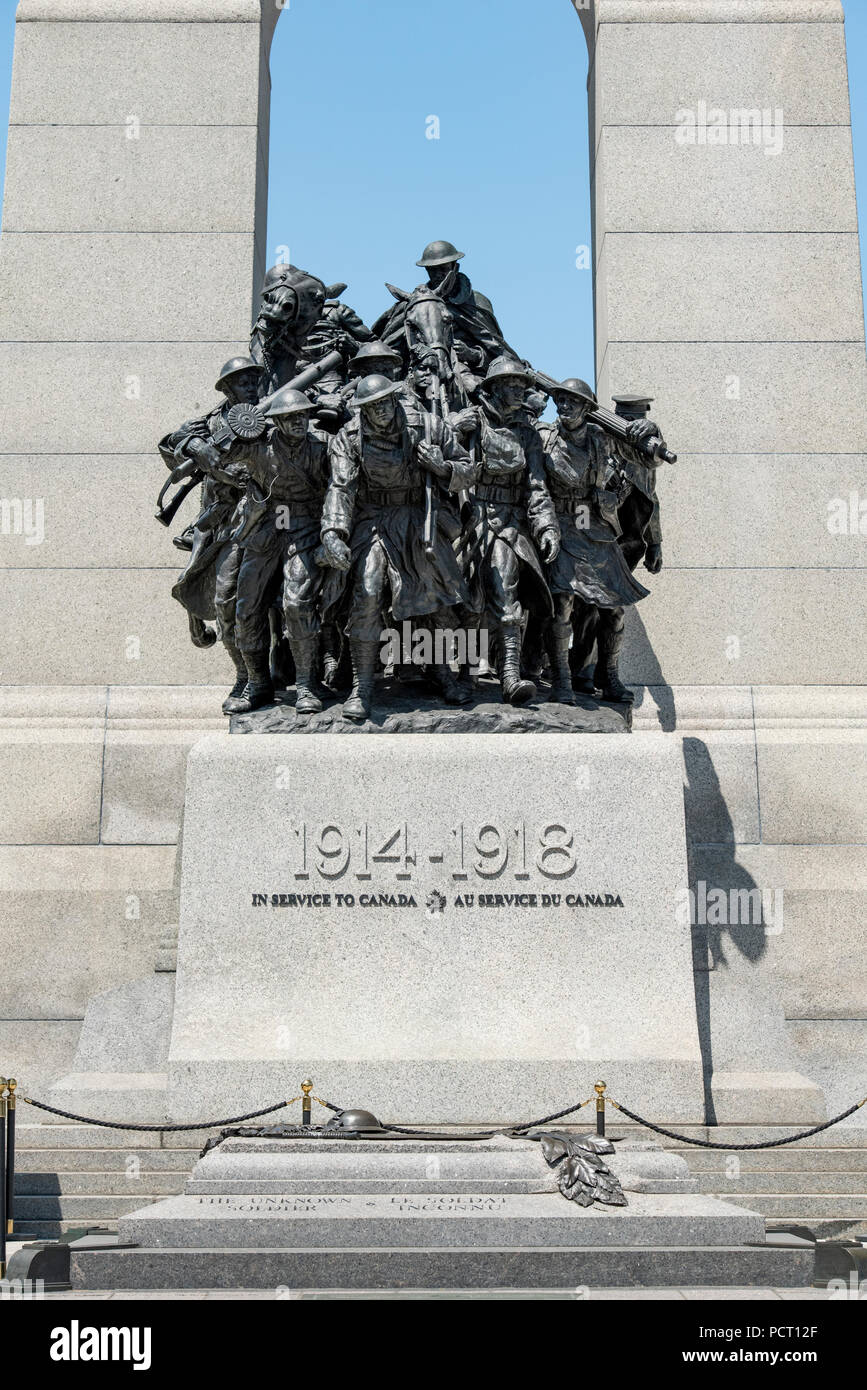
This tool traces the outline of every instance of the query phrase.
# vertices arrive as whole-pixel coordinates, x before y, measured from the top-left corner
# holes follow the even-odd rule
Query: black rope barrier
[[[642,1126],[667,1137],[696,1146],[714,1149],[742,1151],[747,1150],[767,1149],[787,1145],[812,1136],[829,1128],[846,1118],[862,1107],[867,1101],[867,1097],[833,1118],[814,1127],[790,1136],[761,1142],[732,1144],[703,1140],[680,1134],[647,1121],[610,1097],[606,1097],[607,1101],[615,1107],[618,1111]]]
[[[188,1124],[140,1124],[115,1122],[83,1116],[59,1109],[27,1097],[21,1096],[26,1104],[63,1118],[86,1124],[128,1131],[157,1132],[177,1132],[224,1127],[273,1113],[293,1103],[284,1101],[260,1110],[236,1117],[219,1121],[199,1122]]]
[[[546,1116],[539,1119],[528,1124],[511,1127],[510,1133],[519,1134],[529,1129],[538,1127],[553,1122],[577,1111],[583,1108],[590,1103],[593,1098],[592,1096],[586,1100],[574,1106]]]
[[[574,1113],[590,1103],[592,1098],[555,1113],[521,1125],[508,1125],[483,1131],[463,1132],[448,1131],[448,1132],[421,1130],[385,1123],[381,1127],[386,1131],[404,1134],[415,1137],[446,1140],[455,1139],[465,1140],[490,1138],[500,1135],[518,1136],[529,1130],[552,1122]]]
[[[597,1133],[604,1135],[604,1108],[606,1100],[622,1114],[643,1127],[671,1139],[698,1147],[737,1151],[774,1148],[797,1142],[827,1130],[850,1116],[867,1103],[867,1097],[831,1119],[809,1129],[781,1138],[751,1143],[723,1143],[691,1137],[655,1124],[605,1094],[604,1082],[596,1087],[597,1115]],[[223,1129],[271,1114],[293,1105],[295,1101],[282,1101],[268,1107],[224,1120],[178,1124],[145,1124],[125,1123],[92,1118],[63,1110],[21,1095],[25,1103],[62,1118],[85,1124],[127,1131],[150,1132],[188,1132],[207,1129]],[[381,1125],[382,1131],[427,1139],[454,1140],[480,1140],[500,1135],[527,1136],[527,1131],[540,1128],[578,1112],[595,1098],[591,1098],[535,1120],[521,1124],[506,1125],[481,1131],[426,1130],[385,1123]],[[314,1099],[321,1105],[337,1114],[342,1113],[342,1107],[309,1095],[305,1089],[304,1102]],[[0,1209],[6,1204],[5,1182],[0,1193]],[[305,1105],[303,1116],[309,1115],[309,1105]],[[0,1165],[3,1159],[8,1155],[0,1153]]]

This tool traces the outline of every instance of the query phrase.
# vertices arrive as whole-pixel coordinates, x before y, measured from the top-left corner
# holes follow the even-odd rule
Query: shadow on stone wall
[[[737,861],[734,829],[708,746],[698,737],[683,738],[685,778],[684,791],[689,883],[692,899],[692,936],[697,1019],[703,1064],[707,1123],[717,1123],[710,1086],[715,1062],[711,1002],[711,971],[727,970],[740,959],[754,966],[765,956],[768,946],[764,904],[754,895],[761,892],[752,875]],[[696,843],[695,825],[710,822],[718,828],[719,840],[711,845]],[[745,904],[749,906],[747,921],[740,920]],[[725,895],[725,904],[718,902],[720,889]],[[738,1020],[727,1020],[737,1032]],[[742,1026],[750,1026],[746,1014]]]
[[[656,705],[660,729],[664,732],[674,732],[676,727],[676,709],[674,693],[671,687],[667,684],[637,607],[633,606],[626,614],[626,636],[622,679],[629,684],[636,684],[639,680],[646,688],[638,692],[634,708],[640,710],[646,701],[651,701]]]

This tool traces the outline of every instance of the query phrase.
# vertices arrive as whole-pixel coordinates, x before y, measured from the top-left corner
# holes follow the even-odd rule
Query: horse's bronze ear
[[[386,282],[386,287],[396,300],[401,301],[407,301],[411,298],[411,294],[393,285]]]
[[[346,283],[338,282],[326,287],[325,294],[327,300],[338,300],[348,287]]]

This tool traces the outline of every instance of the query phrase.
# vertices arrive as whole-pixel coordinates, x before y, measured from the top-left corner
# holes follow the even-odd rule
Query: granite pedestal
[[[600,1076],[628,1104],[657,1119],[703,1120],[702,1068],[696,1020],[689,921],[683,910],[687,876],[681,778],[676,749],[666,736],[581,738],[551,733],[529,745],[524,735],[395,735],[384,738],[207,737],[190,754],[185,811],[177,983],[168,1060],[169,1114],[180,1121],[222,1113],[242,1113],[294,1093],[301,1076],[312,1075],[316,1093],[343,1106],[364,1105],[388,1120],[430,1123],[520,1122],[588,1097]]]
[[[86,1239],[72,1247],[72,1279],[78,1288],[221,1287],[535,1287],[694,1284],[807,1284],[812,1274],[813,1247],[796,1241],[791,1248],[767,1247],[762,1216],[698,1192],[684,1160],[643,1141],[622,1140],[607,1162],[620,1178],[629,1205],[584,1207],[563,1197],[536,1141],[499,1136],[483,1141],[396,1138],[381,1140],[265,1139],[232,1138],[199,1161],[183,1193],[120,1219],[117,1247],[88,1248]]]

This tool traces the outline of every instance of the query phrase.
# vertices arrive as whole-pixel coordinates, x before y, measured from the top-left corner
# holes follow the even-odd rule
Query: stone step
[[[62,1195],[21,1196],[15,1200],[15,1225],[29,1228],[30,1221],[47,1220],[69,1220],[76,1224],[104,1224],[109,1218],[115,1221],[120,1217],[158,1200],[164,1195],[152,1191],[143,1194],[140,1189],[134,1193],[123,1195]]]
[[[27,1198],[57,1195],[107,1196],[120,1195],[133,1197],[144,1188],[148,1192],[160,1195],[175,1195],[183,1190],[187,1172],[140,1172],[132,1176],[120,1171],[52,1172],[17,1172],[15,1185],[16,1201]]]
[[[809,1222],[814,1218],[822,1218],[867,1223],[867,1196],[841,1194],[834,1196],[799,1193],[776,1195],[739,1190],[735,1196],[725,1191],[717,1193],[721,1200],[757,1211],[767,1218],[778,1222],[782,1219]]]
[[[16,1212],[15,1223],[14,1240],[54,1240],[73,1231],[79,1232],[90,1227],[96,1227],[111,1232],[116,1232],[118,1218],[101,1218],[92,1221],[70,1218],[52,1218],[44,1219],[31,1218],[23,1221]]]
[[[740,1172],[849,1172],[860,1175],[867,1189],[867,1152],[854,1148],[830,1148],[810,1149],[801,1144],[785,1148],[732,1154],[693,1149],[679,1148],[675,1151],[686,1159],[693,1174],[713,1173],[724,1174],[734,1158],[738,1163]]]
[[[16,1172],[23,1174],[43,1174],[47,1172],[83,1173],[88,1172],[124,1173],[131,1158],[138,1164],[140,1173],[170,1172],[184,1175],[190,1172],[198,1157],[199,1150],[119,1149],[78,1149],[56,1150],[19,1148],[16,1152]]]
[[[19,1122],[16,1128],[16,1147],[23,1150],[80,1148],[145,1149],[183,1149],[198,1152],[208,1136],[201,1137],[201,1133],[176,1135],[134,1130],[119,1130],[73,1123],[40,1124],[23,1124]]]
[[[739,1202],[745,1194],[809,1194],[813,1195],[832,1194],[843,1194],[861,1197],[865,1193],[864,1175],[853,1172],[806,1171],[802,1173],[742,1172],[739,1177],[726,1178],[716,1173],[703,1173],[695,1175],[699,1191],[719,1196],[732,1197]]]
[[[581,1288],[750,1287],[808,1287],[813,1279],[814,1251],[767,1247],[666,1248],[602,1247],[401,1247],[371,1248],[246,1249],[242,1248],[71,1250],[71,1276],[74,1289],[288,1289]]]
[[[800,1132],[805,1127],[797,1125],[777,1126],[748,1125],[704,1126],[675,1125],[670,1129],[693,1138],[728,1144],[744,1144],[763,1143],[789,1137]],[[867,1151],[867,1124],[856,1125],[839,1124],[792,1145],[781,1145],[780,1152],[790,1149],[854,1148]],[[655,1138],[666,1147],[695,1152],[721,1152],[718,1150],[703,1150],[697,1145],[681,1145],[675,1140],[643,1131]],[[607,1131],[612,1134],[627,1131],[609,1126]],[[634,1134],[637,1130],[631,1127],[628,1132]],[[753,1152],[774,1152],[764,1149]]]

